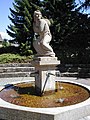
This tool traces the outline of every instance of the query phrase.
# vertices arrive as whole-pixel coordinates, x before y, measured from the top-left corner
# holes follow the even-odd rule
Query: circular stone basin
[[[54,92],[48,91],[50,92],[48,92],[42,96],[37,96],[35,90],[35,85],[34,87],[35,83],[33,82],[26,82],[24,83],[20,83],[12,85],[7,85],[0,93],[0,98],[1,98],[6,101],[10,103],[11,103],[22,106],[37,108],[47,108],[56,107],[60,107],[76,104],[84,101],[90,97],[90,91],[86,88],[79,85],[77,85],[72,83],[62,82],[56,82],[56,91]],[[52,94],[49,94],[50,93]]]

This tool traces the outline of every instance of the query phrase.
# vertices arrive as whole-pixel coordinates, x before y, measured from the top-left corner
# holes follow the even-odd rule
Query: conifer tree
[[[84,0],[86,1],[78,0],[79,6],[77,4],[77,9],[78,11],[82,11],[82,12],[86,10],[90,9],[90,0]],[[89,12],[89,14],[90,14],[90,13]]]
[[[57,47],[59,44],[63,44],[64,41],[64,45],[65,44],[67,37],[73,32],[75,26],[76,25],[72,24],[73,20],[71,12],[75,7],[74,0],[45,0],[44,2],[44,6],[46,10],[44,11],[46,11],[48,16],[50,17],[48,18],[52,18],[53,22],[52,31],[54,33],[52,33],[54,37],[53,39],[53,43],[51,44],[55,43]]]
[[[53,36],[53,39],[51,43],[56,52],[57,50],[60,57],[60,53],[62,58],[63,55],[63,59],[62,61],[68,62],[68,59],[77,59],[77,58],[81,59],[81,50],[85,51],[85,50],[89,43],[88,38],[86,38],[88,32],[89,34],[89,26],[88,26],[90,23],[88,20],[87,15],[84,15],[77,10],[77,4],[75,4],[75,0],[44,0],[43,3],[44,8],[47,16],[51,19],[52,17],[53,25],[51,27],[52,32]]]
[[[31,48],[32,47],[33,37],[33,30],[32,26],[33,18],[33,14],[34,10],[38,9],[39,8],[38,6],[40,1],[38,0],[14,0],[13,6],[14,8],[14,10],[10,8],[11,16],[9,16],[9,18],[13,24],[10,24],[8,27],[7,32],[10,36],[14,38],[14,41],[18,42],[18,43],[22,49],[22,44],[25,48],[25,45],[27,48],[28,44]]]

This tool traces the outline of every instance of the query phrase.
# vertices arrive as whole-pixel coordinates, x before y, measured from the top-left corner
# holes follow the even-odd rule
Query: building
[[[3,40],[1,34],[0,35],[0,46],[2,46],[2,42]]]

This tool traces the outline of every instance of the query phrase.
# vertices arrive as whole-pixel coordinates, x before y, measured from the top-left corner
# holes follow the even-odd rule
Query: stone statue
[[[35,33],[38,37],[36,39],[33,43],[33,45],[37,53],[37,56],[44,56],[55,57],[55,53],[54,53],[52,48],[49,44],[52,38],[52,36],[50,32],[49,25],[50,25],[50,21],[47,19],[42,18],[42,15],[40,11],[38,10],[36,11],[34,11],[34,16],[33,29]]]

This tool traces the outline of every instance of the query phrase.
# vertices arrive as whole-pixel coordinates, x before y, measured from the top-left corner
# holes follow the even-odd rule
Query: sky
[[[13,4],[14,0],[0,0],[0,33],[3,39],[7,38],[8,40],[10,38],[7,34],[6,32],[7,26],[11,23],[8,17],[9,14],[10,16],[10,12],[9,8],[13,8],[12,2]]]
[[[5,39],[11,39],[10,36],[7,35],[6,30],[8,27],[7,27],[11,22],[8,17],[9,15],[10,17],[10,12],[9,8],[12,8],[13,10],[13,4],[11,3],[14,3],[14,0],[0,0],[0,33],[3,39],[7,38]],[[86,0],[81,0],[83,2]],[[87,11],[88,12],[90,13],[90,10]],[[75,1],[78,2],[78,0]],[[86,12],[86,11],[85,11],[85,12]]]

